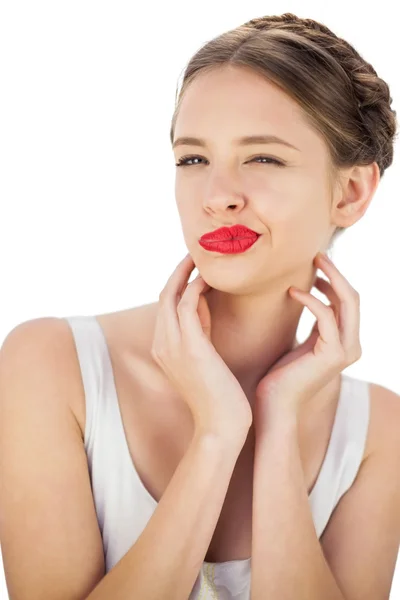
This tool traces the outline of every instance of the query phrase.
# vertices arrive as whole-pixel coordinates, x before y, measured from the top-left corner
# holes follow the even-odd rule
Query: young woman
[[[392,162],[396,122],[388,86],[352,46],[317,22],[287,14],[255,19],[205,44],[188,63],[172,122],[171,137],[176,164],[176,198],[188,253],[170,276],[157,302],[110,314],[38,319],[18,325],[4,340],[0,359],[1,459],[0,533],[7,586],[12,600],[160,600],[203,600],[210,598],[245,600],[379,600],[388,599],[400,540],[400,397],[385,387],[344,375],[342,371],[361,357],[359,334],[360,296],[333,263],[323,259],[337,237],[366,213],[382,175]],[[296,332],[304,306],[316,316],[315,326],[304,344],[297,343]],[[327,297],[328,305],[309,293],[314,286]],[[200,277],[188,283],[195,265]]]

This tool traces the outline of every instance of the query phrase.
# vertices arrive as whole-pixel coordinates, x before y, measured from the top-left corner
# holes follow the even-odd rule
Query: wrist
[[[193,439],[205,447],[211,447],[214,451],[229,452],[235,452],[239,453],[244,445],[248,436],[249,428],[243,428],[236,430],[230,430],[214,428],[215,429],[196,427],[194,434]]]
[[[297,431],[298,425],[298,413],[290,404],[281,399],[264,398],[261,403],[257,404],[255,412],[255,428],[258,434],[268,431],[270,433],[273,431],[288,432]]]

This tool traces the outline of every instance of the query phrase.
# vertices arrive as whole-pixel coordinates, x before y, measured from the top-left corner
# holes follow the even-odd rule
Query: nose
[[[245,199],[242,192],[232,190],[232,186],[223,188],[219,185],[218,189],[208,189],[204,195],[203,205],[204,209],[216,213],[222,213],[227,211],[232,212],[232,211],[239,212],[246,205]]]

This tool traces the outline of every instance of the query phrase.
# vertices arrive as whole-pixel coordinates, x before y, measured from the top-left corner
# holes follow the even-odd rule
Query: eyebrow
[[[287,146],[300,152],[300,150],[288,142],[276,136],[272,135],[252,135],[235,139],[234,142],[240,146],[255,144],[272,144],[270,143],[281,144]],[[175,148],[180,145],[189,145],[205,147],[206,143],[204,139],[194,137],[190,137],[184,136],[176,139],[173,143],[172,147]]]

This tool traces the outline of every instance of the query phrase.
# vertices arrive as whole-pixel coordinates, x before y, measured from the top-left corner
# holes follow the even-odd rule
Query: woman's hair
[[[307,122],[321,134],[327,145],[331,160],[328,174],[331,193],[339,180],[340,168],[371,164],[377,162],[381,177],[393,160],[393,147],[397,128],[396,111],[391,108],[392,99],[388,85],[348,42],[337,36],[325,26],[311,19],[301,19],[290,12],[279,16],[266,16],[253,19],[234,29],[226,32],[213,39],[200,48],[190,60],[186,67],[180,92],[176,91],[175,107],[170,130],[171,144],[173,140],[176,121],[184,93],[196,75],[230,65],[250,69],[278,86],[302,107]],[[337,227],[332,237],[330,247],[345,228]]]

